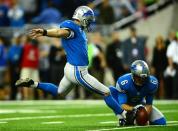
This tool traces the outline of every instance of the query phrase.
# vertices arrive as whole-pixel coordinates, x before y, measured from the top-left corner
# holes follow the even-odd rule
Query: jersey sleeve
[[[70,35],[66,38],[68,39],[73,38],[75,34],[75,29],[76,31],[74,24],[70,21],[65,21],[61,23],[60,26],[61,29],[65,29],[71,32],[70,33]]]
[[[145,99],[146,99],[146,104],[151,105],[152,105],[153,101],[154,95],[156,92],[158,88],[158,81],[155,77],[151,76],[150,81],[149,87],[149,91]]]
[[[123,77],[119,77],[121,78],[118,78],[116,85],[116,89],[120,92],[125,93],[127,89],[128,84],[128,80],[125,78]]]

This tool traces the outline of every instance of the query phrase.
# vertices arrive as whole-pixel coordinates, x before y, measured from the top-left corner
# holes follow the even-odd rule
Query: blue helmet
[[[131,65],[131,70],[132,78],[135,84],[139,86],[141,86],[147,81],[150,74],[149,68],[146,62],[141,60],[138,60],[134,61]]]
[[[81,25],[85,30],[89,31],[89,29],[88,29],[91,23],[93,23],[95,20],[94,13],[92,9],[87,6],[79,6],[75,11],[72,18],[77,20],[80,21]]]

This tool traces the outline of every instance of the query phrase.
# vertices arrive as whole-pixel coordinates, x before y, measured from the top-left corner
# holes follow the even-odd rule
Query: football
[[[147,112],[145,108],[144,107],[140,107],[137,109],[136,116],[136,124],[142,126],[149,124],[148,123],[148,121],[149,117]]]

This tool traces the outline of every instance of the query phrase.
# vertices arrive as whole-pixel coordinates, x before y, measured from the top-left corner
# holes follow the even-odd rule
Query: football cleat
[[[119,126],[125,126],[126,124],[126,120],[124,119],[119,119],[118,127]]]
[[[24,79],[21,79],[17,80],[17,82],[15,84],[16,87],[32,87],[30,86],[34,85],[34,81],[32,79],[28,78]]]

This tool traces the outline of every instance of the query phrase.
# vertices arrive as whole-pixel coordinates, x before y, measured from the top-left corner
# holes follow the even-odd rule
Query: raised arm
[[[44,36],[53,37],[62,38],[66,38],[70,36],[71,32],[70,30],[64,29],[58,29],[60,28],[49,29],[47,30],[40,28],[36,29],[32,29],[29,34],[31,38],[36,39],[37,37]]]

